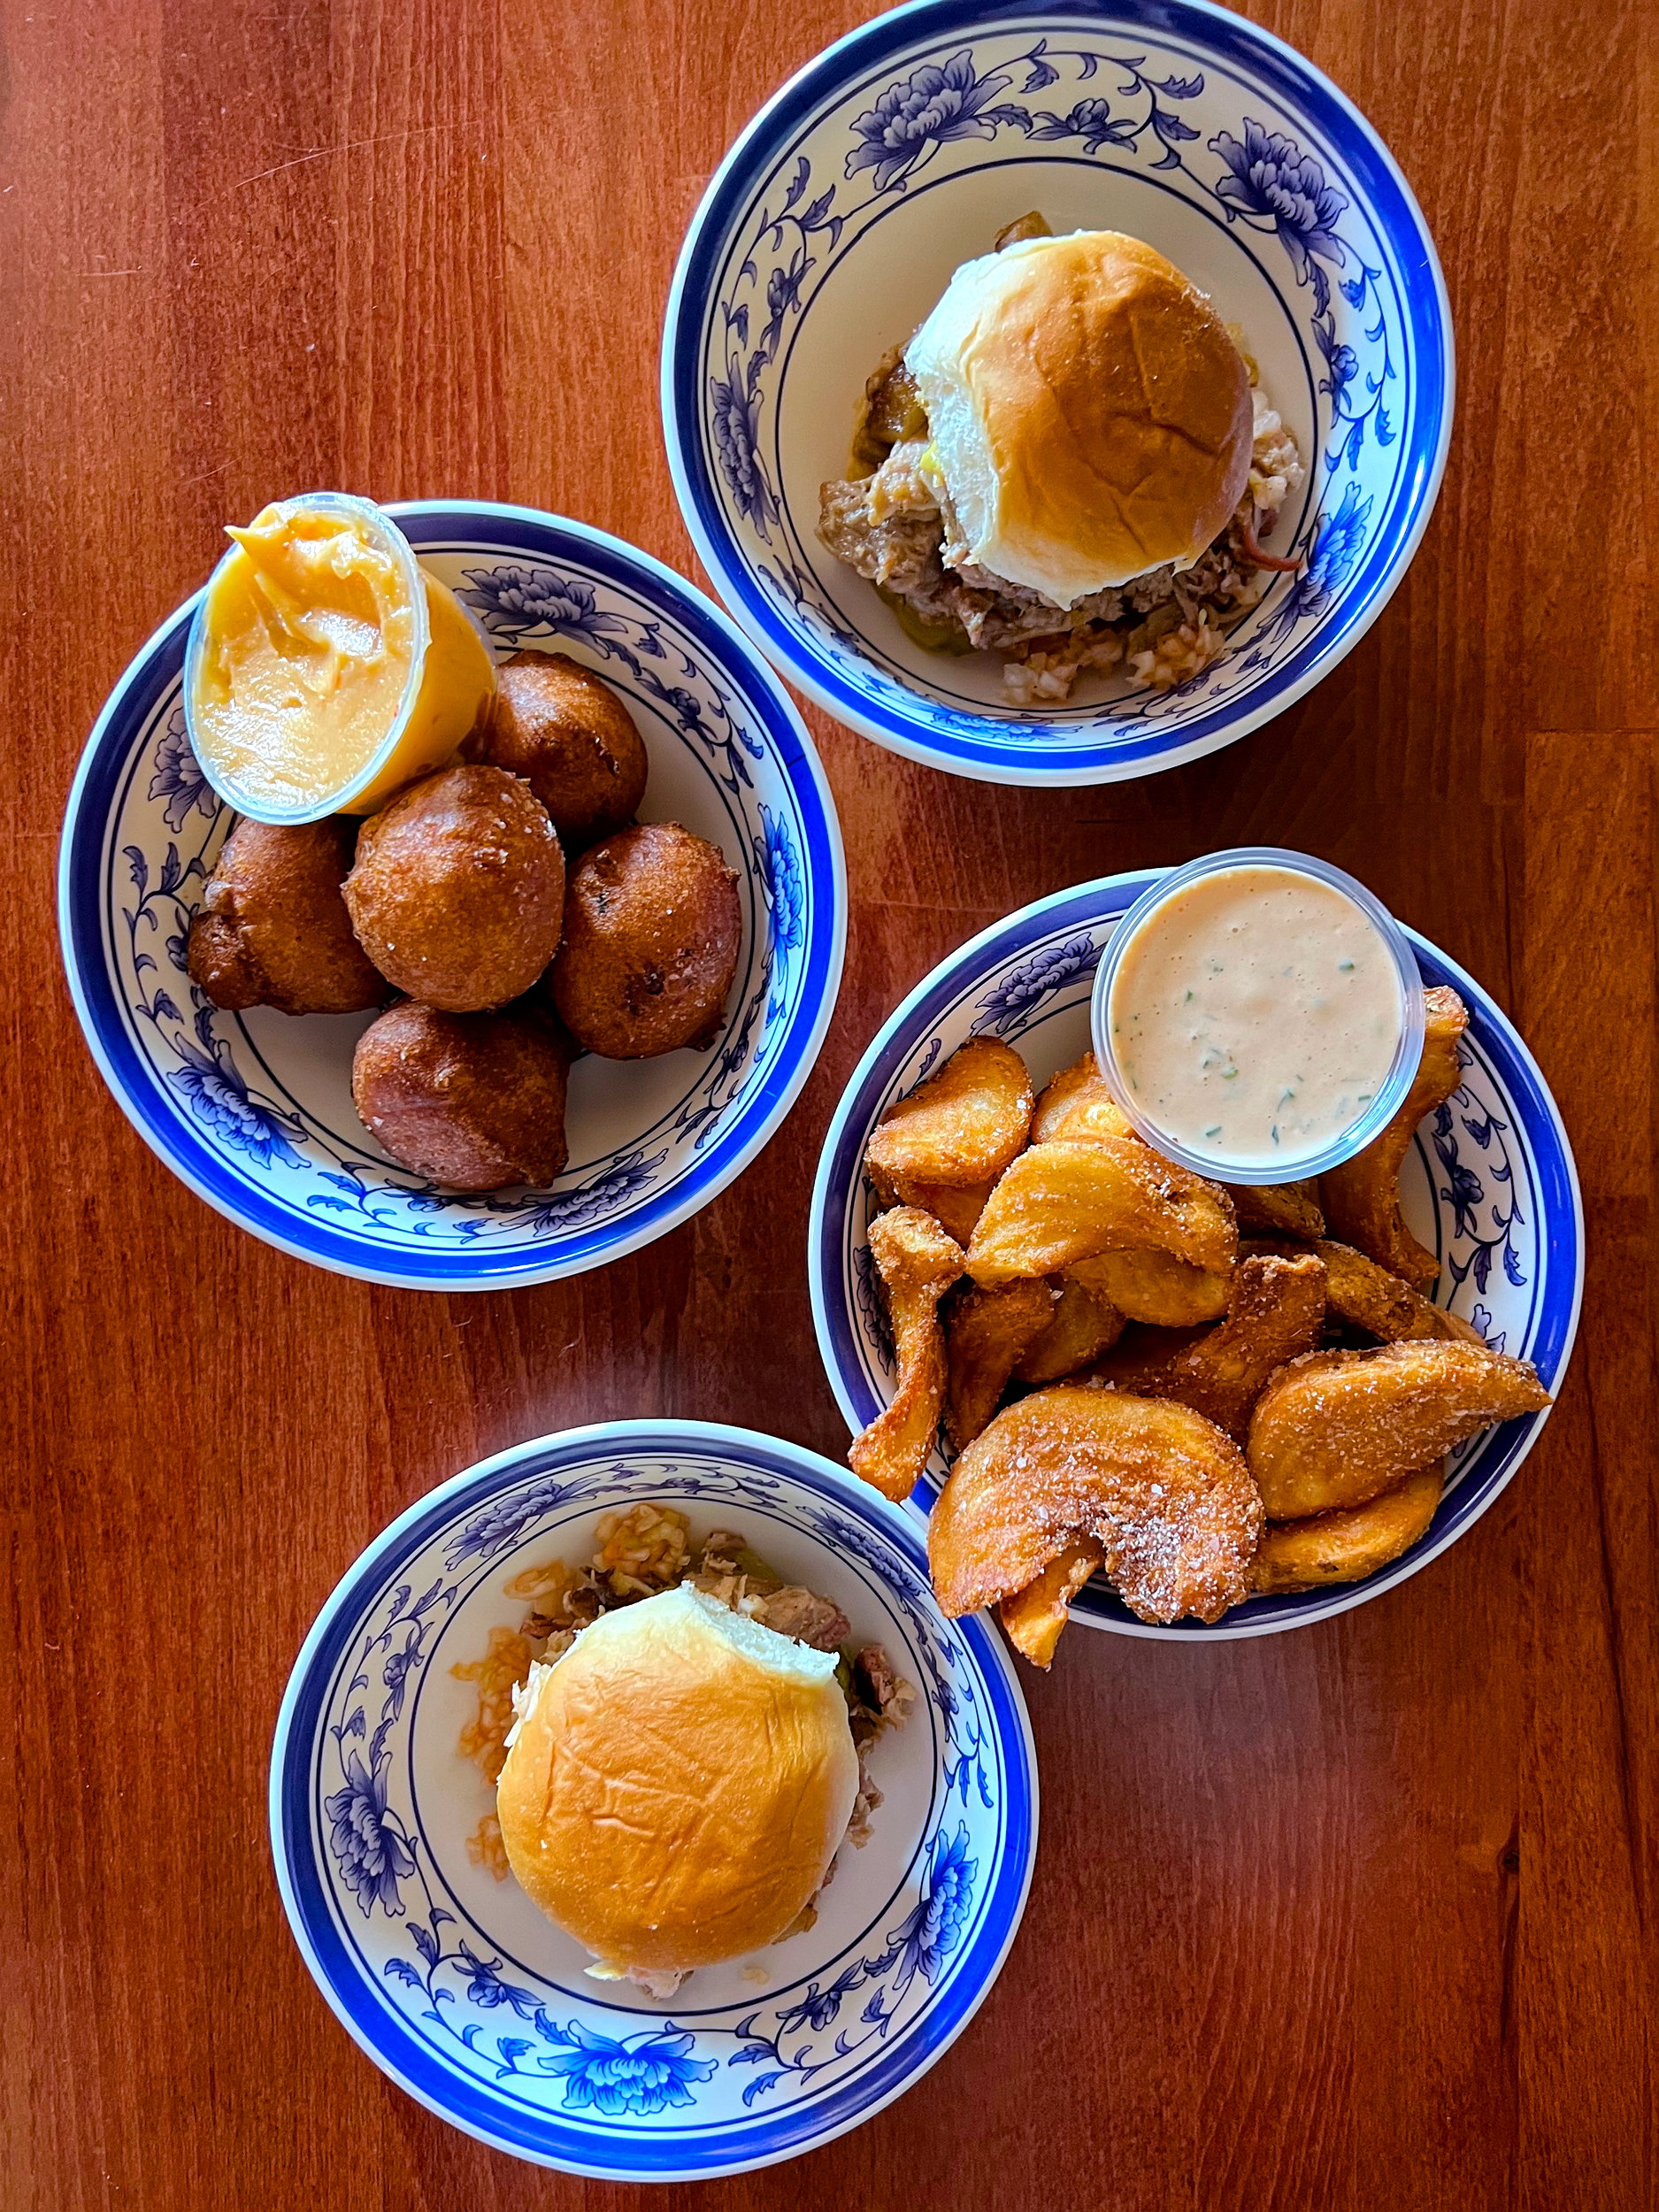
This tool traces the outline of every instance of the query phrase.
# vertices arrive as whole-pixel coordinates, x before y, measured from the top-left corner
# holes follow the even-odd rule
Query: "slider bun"
[[[819,1887],[853,1811],[859,1770],[844,1698],[835,1678],[836,1656],[793,1641],[686,1586],[600,1617],[552,1667],[539,1671],[498,1783],[498,1819],[512,1872],[536,1905],[609,1967],[681,1972],[753,1952],[783,1935]]]
[[[1141,242],[1110,231],[1025,241],[963,265],[904,355],[927,409],[933,450],[973,562],[1063,606],[1165,564],[1188,567],[1223,529],[1245,489],[1253,447],[1253,410],[1247,368],[1211,303],[1168,259]]]

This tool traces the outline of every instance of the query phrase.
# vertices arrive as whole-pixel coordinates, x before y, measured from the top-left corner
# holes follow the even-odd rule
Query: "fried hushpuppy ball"
[[[343,895],[358,939],[377,968],[396,988],[444,1011],[461,1012],[497,1009],[528,990],[551,958],[560,939],[565,872],[562,850],[548,814],[525,781],[494,765],[450,766],[407,787],[364,825]]]
[[[649,764],[643,741],[628,711],[616,694],[596,676],[564,654],[520,650],[498,668],[496,691],[484,718],[462,747],[465,760],[493,764],[525,779],[546,809],[561,836],[577,849],[610,834],[632,821],[645,790]]]
[[[686,1046],[706,1048],[718,1033],[741,950],[741,924],[735,876],[715,847],[675,823],[641,826],[618,833],[585,853],[573,870],[565,904],[564,941],[550,972],[550,988],[557,1010],[576,1043],[602,1056],[621,1059],[649,1057]]]
[[[359,1039],[353,1059],[352,1090],[357,1114],[388,1154],[415,1173],[460,1190],[486,1191],[524,1183],[541,1187],[555,1180],[568,1158],[565,1128],[567,1057],[553,1024],[532,1013],[446,1013],[413,1001],[403,1001],[380,1016]]]
[[[305,825],[280,826],[242,820],[223,845],[188,932],[187,963],[190,979],[216,1006],[234,1010],[267,1003],[292,1015],[360,1010],[384,1003],[388,989],[354,936],[341,889],[351,864],[353,825],[336,817]]]

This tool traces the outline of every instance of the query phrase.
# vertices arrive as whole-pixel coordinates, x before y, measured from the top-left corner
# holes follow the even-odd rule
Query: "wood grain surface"
[[[1386,135],[1424,204],[1445,262],[1461,346],[1458,424],[1440,505],[1405,586],[1353,657],[1291,713],[1219,756],[1148,781],[1075,794],[993,789],[906,764],[810,713],[846,827],[853,908],[844,989],[814,1079],[761,1160],[704,1214],[645,1253],[572,1283],[467,1300],[358,1286],[272,1252],[209,1211],[145,1150],[104,1092],[78,1033],[54,946],[53,872],[60,809],[90,720],[130,654],[209,568],[220,523],[297,487],[518,500],[602,524],[696,577],[664,463],[655,396],[657,336],[673,254],[710,171],[763,96],[867,7],[838,0],[7,0],[0,216],[4,581],[5,1344],[0,1819],[0,2204],[12,2208],[371,2208],[910,2207],[1645,2212],[1659,2197],[1654,2123],[1656,1786],[1655,745],[1655,359],[1653,20],[1640,0],[1268,0],[1248,11],[1330,72]],[[753,1424],[839,1455],[847,1442],[812,1342],[802,1253],[810,1179],[833,1102],[873,1027],[931,964],[996,916],[1077,879],[1262,839],[1340,862],[1484,979],[1533,1044],[1576,1142],[1591,1240],[1584,1328],[1557,1413],[1524,1471],[1467,1541],[1386,1600],[1304,1632],[1200,1650],[1073,1633],[1028,1694],[1042,1762],[1044,1847],[1022,1935],[984,2012],[923,2086],[856,2134],[783,2170],[656,2193],[562,2179],[487,2152],[393,2089],[345,2038],[307,1978],[280,1910],[265,1837],[265,1762],[281,1684],[313,1612],[350,1558],[401,1508],[469,1461],[525,1436],[592,1418],[668,1412]]]

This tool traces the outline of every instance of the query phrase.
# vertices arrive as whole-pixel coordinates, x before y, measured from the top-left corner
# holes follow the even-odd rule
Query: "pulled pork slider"
[[[947,511],[947,565],[971,564],[1064,608],[1165,565],[1190,568],[1227,525],[1244,491],[1253,457],[1253,405],[1248,368],[1213,305],[1171,262],[1148,244],[1112,231],[1025,239],[962,265],[903,357],[926,407],[932,443],[922,465]]]
[[[685,1584],[666,1593],[601,1615],[554,1664],[533,1669],[498,1786],[497,1816],[512,1873],[538,1907],[593,1954],[601,1977],[629,1976],[665,1992],[685,1972],[759,1950],[788,1932],[818,1889],[847,1829],[858,1791],[858,1763],[833,1651],[820,1651],[781,1635]]]

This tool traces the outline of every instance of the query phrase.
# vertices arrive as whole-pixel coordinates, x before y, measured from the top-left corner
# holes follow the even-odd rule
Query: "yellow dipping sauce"
[[[235,544],[210,580],[187,673],[187,713],[192,741],[209,780],[240,811],[263,820],[301,821],[334,811],[370,812],[396,787],[448,760],[495,690],[490,654],[450,593],[419,568],[405,540],[370,502],[327,493],[268,505],[247,528],[229,528]]]

